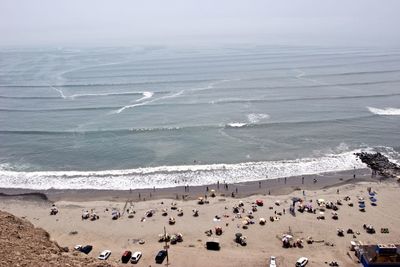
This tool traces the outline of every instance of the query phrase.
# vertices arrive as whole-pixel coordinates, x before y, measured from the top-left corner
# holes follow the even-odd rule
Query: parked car
[[[139,261],[142,256],[142,252],[136,251],[138,252],[134,252],[131,258],[131,263],[135,263],[135,264]]]
[[[132,252],[127,250],[127,251],[124,252],[121,258],[121,262],[124,263],[128,263],[131,258],[132,254]]]
[[[163,262],[167,255],[167,251],[165,250],[160,250],[156,256],[155,259],[156,263],[161,264]]]
[[[308,262],[308,258],[304,257],[302,257],[298,259],[295,266],[298,267],[302,267],[306,266]]]
[[[87,246],[81,247],[79,251],[83,253],[88,254],[92,251],[93,247],[94,246],[89,245],[85,245]]]
[[[98,259],[103,260],[107,260],[111,254],[111,251],[109,250],[105,250],[101,252],[101,253],[98,257]]]
[[[276,257],[275,256],[271,256],[270,259],[270,265],[268,266],[273,267],[277,267],[276,262]]]

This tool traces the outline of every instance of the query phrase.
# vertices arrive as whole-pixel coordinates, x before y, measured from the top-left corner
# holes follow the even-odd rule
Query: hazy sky
[[[25,46],[34,45],[124,45],[147,44],[173,44],[186,43],[190,44],[237,43],[296,44],[385,45],[400,46],[400,0],[241,0],[146,0],[140,1],[126,0],[0,0],[0,46],[21,45]]]

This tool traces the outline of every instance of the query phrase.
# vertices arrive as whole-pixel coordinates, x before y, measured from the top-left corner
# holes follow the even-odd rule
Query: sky
[[[381,45],[396,47],[400,45],[400,17],[398,13],[400,9],[400,0],[241,0],[145,0],[141,1],[127,0],[0,0],[0,46],[31,46],[52,45],[56,46],[93,45],[99,46],[147,44],[169,45],[174,44],[229,44],[233,43],[292,44]]]

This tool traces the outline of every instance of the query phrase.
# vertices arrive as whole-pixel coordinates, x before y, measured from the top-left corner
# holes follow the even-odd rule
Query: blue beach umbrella
[[[359,208],[365,208],[365,204],[363,203],[361,204],[359,204]]]
[[[378,200],[375,198],[371,198],[370,201],[372,202],[376,202]]]

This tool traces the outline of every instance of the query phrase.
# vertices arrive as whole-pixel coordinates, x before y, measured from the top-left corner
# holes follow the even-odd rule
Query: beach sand
[[[196,198],[205,195],[205,187],[193,187],[187,192],[181,187],[159,190],[124,191],[64,190],[41,191],[48,196],[49,200],[42,199],[39,195],[1,197],[0,209],[26,219],[49,232],[52,239],[71,249],[78,244],[90,244],[94,247],[89,256],[96,257],[102,250],[110,249],[113,255],[107,260],[119,265],[122,253],[126,250],[143,252],[143,257],[136,266],[156,266],[154,259],[156,254],[165,244],[158,242],[158,234],[162,233],[165,227],[168,233],[183,233],[183,242],[169,246],[169,266],[268,266],[270,256],[276,256],[278,266],[293,266],[299,257],[304,256],[310,259],[308,266],[329,266],[325,263],[334,260],[339,262],[341,266],[359,266],[352,251],[348,257],[350,240],[359,240],[366,244],[387,243],[399,243],[400,239],[399,185],[393,180],[372,180],[367,170],[357,170],[357,179],[352,179],[350,172],[319,175],[317,184],[312,182],[316,176],[307,176],[303,185],[300,177],[287,178],[286,185],[283,179],[279,180],[262,181],[261,185],[257,182],[234,185],[228,185],[227,191],[222,181],[214,199],[208,195],[209,204],[199,205]],[[299,197],[316,206],[316,200],[321,198],[334,202],[340,198],[343,203],[338,209],[339,220],[332,220],[330,208],[325,210],[325,220],[317,220],[318,213],[296,212],[295,216],[289,213],[292,197]],[[243,200],[245,211],[251,210],[251,204],[259,198],[265,203],[253,214],[255,223],[242,230],[242,219],[236,217],[231,208]],[[310,244],[304,243],[304,248],[283,248],[281,240],[283,234],[290,232],[297,239],[305,239],[310,235],[315,240],[324,240],[324,242]],[[204,232],[210,229],[214,230],[216,226],[222,226],[223,233],[219,238],[221,245],[221,251],[209,251],[205,249],[205,242],[208,238]],[[135,212],[134,218],[128,218],[127,213],[117,220],[111,220],[111,211],[114,207],[122,212],[127,200],[132,200]],[[81,220],[82,210],[94,209],[100,217],[97,221]],[[248,246],[241,246],[234,242],[235,235],[238,231],[247,237]],[[377,192],[378,206],[371,206],[368,196],[367,187]],[[337,228],[347,229],[351,228],[361,234],[355,236],[345,233],[344,237],[337,236]],[[363,197],[366,201],[366,212],[360,212],[358,208],[358,197]],[[376,230],[376,234],[367,234],[362,224],[372,224]],[[176,202],[178,208],[182,208],[185,213],[182,217],[177,216],[177,211],[170,208],[172,202]],[[16,190],[4,189],[0,192],[11,194],[33,192],[29,190]],[[53,217],[48,214],[53,203],[58,207],[59,213]],[[148,209],[155,209],[155,216],[141,220]],[[280,215],[278,221],[271,222],[269,218],[285,209],[285,214]],[[168,225],[168,219],[172,215],[176,220],[175,225]],[[257,223],[262,216],[268,220],[264,226]],[[348,206],[348,201],[342,200],[349,195],[354,206]],[[240,187],[235,198],[231,198],[231,191],[235,192],[235,187]],[[192,216],[192,209],[199,209],[199,217]],[[380,228],[389,228],[390,234],[380,233]],[[168,209],[168,215],[163,217],[160,211],[164,208]],[[141,245],[136,242],[141,239],[145,240],[145,244]],[[216,189],[216,185],[209,185],[209,190]],[[181,195],[189,195],[183,201]],[[328,247],[325,242],[335,244]],[[214,221],[216,215],[222,218]],[[274,203],[280,201],[279,207]],[[77,234],[70,233],[77,230]]]

